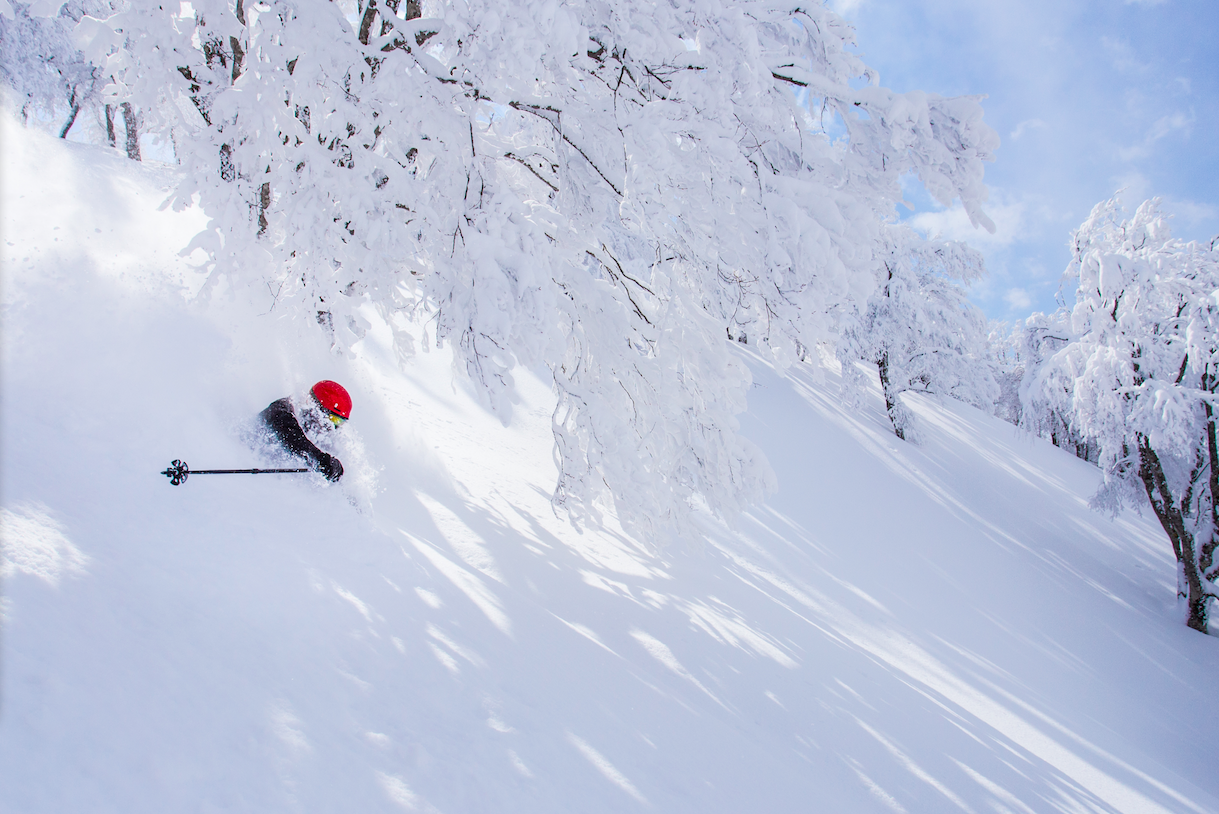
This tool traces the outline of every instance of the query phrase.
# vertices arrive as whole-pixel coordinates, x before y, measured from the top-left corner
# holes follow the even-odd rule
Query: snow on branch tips
[[[696,505],[728,518],[763,494],[773,480],[766,462],[736,431],[749,381],[724,336],[745,334],[779,365],[807,356],[803,349],[836,342],[839,314],[864,307],[892,250],[890,237],[903,174],[915,173],[940,200],[960,199],[975,221],[984,225],[982,169],[997,141],[975,99],[852,88],[852,79],[876,77],[847,47],[854,35],[848,24],[819,2],[793,7],[766,0],[711,6],[700,0],[561,3],[537,0],[516,3],[365,0],[349,18],[338,3],[194,1],[190,4],[131,4],[76,29],[84,53],[100,53],[116,102],[135,105],[145,129],[172,137],[182,172],[178,206],[198,199],[212,218],[213,275],[276,291],[275,306],[317,323],[342,351],[364,334],[360,307],[429,319],[492,410],[509,421],[515,365],[551,370],[558,400],[554,426],[560,473],[554,499],[575,518],[596,519],[595,501],[608,492],[620,517],[638,533],[655,537],[685,525]],[[849,139],[837,142],[810,128],[796,93],[803,85],[848,125]]]

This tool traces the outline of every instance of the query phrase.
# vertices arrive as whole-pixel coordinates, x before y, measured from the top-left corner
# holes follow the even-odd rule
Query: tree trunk
[[[270,182],[265,182],[260,186],[258,221],[258,236],[265,234],[269,224],[266,214],[270,205],[271,199]]]
[[[116,147],[116,137],[114,123],[114,107],[108,104],[104,108],[105,113],[107,140],[110,147]]]
[[[1147,438],[1140,436],[1139,441],[1139,475],[1157,517],[1169,537],[1183,577],[1185,593],[1188,610],[1187,626],[1204,633],[1208,632],[1208,608],[1211,597],[1200,569],[1195,540],[1187,525],[1192,499],[1191,488],[1179,501],[1172,495],[1159,458]],[[1198,469],[1207,462],[1200,461],[1189,481],[1194,482],[1199,474]]]
[[[230,36],[230,45],[232,52],[232,61],[231,81],[234,85],[243,73],[245,54],[241,41],[235,36]],[[244,6],[244,0],[237,0],[235,11],[236,16],[243,27],[247,25],[246,14]]]
[[[222,179],[228,182],[232,182],[236,180],[237,175],[236,168],[232,158],[232,147],[228,144],[223,144],[220,149],[220,174]]]
[[[234,85],[242,74],[243,70],[245,54],[240,41],[236,36],[230,36],[230,44],[233,55],[232,64],[231,80]]]
[[[127,155],[131,160],[142,161],[140,150],[138,126],[136,114],[130,103],[125,102],[121,105],[126,131],[126,149]]]
[[[369,43],[371,34],[371,27],[377,13],[376,0],[365,0],[361,22],[359,28],[358,38],[362,45],[366,45]]]
[[[1216,436],[1216,424],[1212,406],[1209,401],[1203,401],[1207,420],[1207,439],[1209,471],[1208,483],[1210,500],[1211,539],[1200,548],[1199,566],[1202,578],[1211,582],[1219,576],[1219,568],[1216,568],[1215,557],[1216,551],[1219,547],[1219,440]],[[1212,393],[1215,383],[1212,376],[1203,379],[1203,387]]]
[[[904,423],[899,413],[900,406],[897,400],[898,394],[893,391],[890,375],[890,365],[887,350],[881,357],[877,364],[887,412],[896,435],[902,440],[906,440]]]
[[[67,135],[74,123],[79,113],[81,106],[78,100],[78,88],[74,88],[69,101],[70,105],[70,112],[67,120],[61,129],[58,137],[65,140]]]

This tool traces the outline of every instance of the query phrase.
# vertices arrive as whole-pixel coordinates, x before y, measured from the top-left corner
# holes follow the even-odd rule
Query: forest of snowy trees
[[[553,502],[577,523],[596,522],[607,497],[627,529],[652,538],[685,531],[696,509],[729,519],[774,487],[768,463],[736,428],[750,383],[728,339],[748,343],[776,366],[842,364],[847,401],[877,382],[897,437],[917,443],[919,429],[901,397],[908,390],[956,398],[999,415],[1098,465],[1105,476],[1095,507],[1151,506],[1173,546],[1190,627],[1204,631],[1219,572],[1219,443],[1216,428],[1219,245],[1178,242],[1152,200],[1127,218],[1114,200],[1101,203],[1073,234],[1063,293],[1074,306],[1009,327],[988,325],[966,290],[986,269],[970,246],[923,235],[898,221],[902,179],[912,176],[943,206],[959,201],[976,227],[990,229],[982,171],[999,143],[976,98],[888,91],[854,52],[852,28],[822,3],[600,0],[503,3],[394,0],[316,3],[205,0],[161,5],[110,0],[0,2],[0,68],[9,107],[25,122],[65,136],[87,118],[103,141],[139,161],[143,136],[166,146],[179,171],[172,207],[201,206],[211,222],[190,247],[207,251],[209,278],[199,297],[245,296],[318,327],[341,354],[367,332],[370,312],[395,329],[398,360],[406,365],[416,351],[407,324],[421,325],[427,343],[452,348],[457,368],[502,421],[512,417],[514,368],[549,371],[556,396],[553,428],[559,471]]]

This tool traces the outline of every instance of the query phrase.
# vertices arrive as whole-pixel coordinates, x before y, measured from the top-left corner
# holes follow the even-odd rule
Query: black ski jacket
[[[332,481],[337,481],[343,475],[343,467],[339,460],[318,448],[305,434],[296,416],[291,399],[285,397],[273,402],[260,413],[260,418],[281,445],[289,452],[308,461],[311,468],[319,472]]]

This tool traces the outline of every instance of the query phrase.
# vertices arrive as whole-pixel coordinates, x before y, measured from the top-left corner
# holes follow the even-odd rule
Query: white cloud
[[[1113,67],[1119,71],[1133,73],[1141,73],[1146,71],[1151,67],[1147,63],[1137,59],[1134,50],[1128,42],[1123,39],[1101,36],[1101,44],[1112,60]]]
[[[1125,206],[1130,206],[1132,202],[1136,206],[1151,195],[1151,181],[1142,172],[1133,171],[1112,178],[1111,186],[1118,192],[1118,196]]]
[[[865,0],[833,0],[830,4],[831,8],[837,13],[845,17],[851,15],[855,12],[864,4]]]
[[[1177,111],[1160,118],[1153,123],[1141,142],[1126,148],[1119,148],[1118,155],[1124,161],[1129,161],[1150,155],[1155,144],[1162,139],[1174,133],[1181,132],[1188,133],[1194,121],[1194,115]]]
[[[1003,296],[1004,301],[1014,310],[1024,310],[1030,308],[1032,304],[1032,299],[1028,292],[1022,288],[1010,288]]]
[[[1213,204],[1165,197],[1163,206],[1166,211],[1173,215],[1175,219],[1183,225],[1207,227],[1212,232],[1219,231],[1219,206]]]
[[[1148,140],[1156,141],[1178,130],[1186,130],[1193,123],[1194,117],[1178,111],[1156,121],[1148,134]]]
[[[996,229],[993,234],[973,227],[967,214],[959,203],[947,210],[919,213],[909,219],[910,225],[929,236],[938,236],[943,239],[965,242],[982,251],[1010,246],[1019,236],[1024,224],[1026,207],[1023,202],[1008,203],[997,203],[984,206],[986,212],[995,223]]]
[[[972,228],[959,208],[944,210],[933,204],[916,180],[902,181],[903,197],[917,208],[901,219],[926,231],[969,242],[984,254],[990,274],[970,292],[992,317],[1018,313],[1004,297],[1013,287],[1027,292],[1034,310],[1050,310],[1060,274],[1070,260],[1067,239],[1096,203],[1124,186],[1131,207],[1154,195],[1164,195],[1174,234],[1197,241],[1219,232],[1219,215],[1211,215],[1210,206],[1219,209],[1219,193],[1210,174],[1198,171],[1215,152],[1205,135],[1214,132],[1219,102],[1204,69],[1214,64],[1213,38],[1192,35],[1208,20],[1216,3],[1125,2],[1121,0],[1040,0],[1024,3],[1001,3],[996,0],[828,0],[838,10],[848,10],[858,29],[860,49],[888,87],[944,93],[987,93],[986,121],[1002,134],[1004,144],[985,173],[992,195],[985,209],[999,227],[994,237]]]
[[[1029,130],[1040,129],[1046,128],[1048,125],[1040,119],[1034,118],[1021,121],[1014,130],[1010,133],[1010,137],[1013,141],[1018,140]]]

